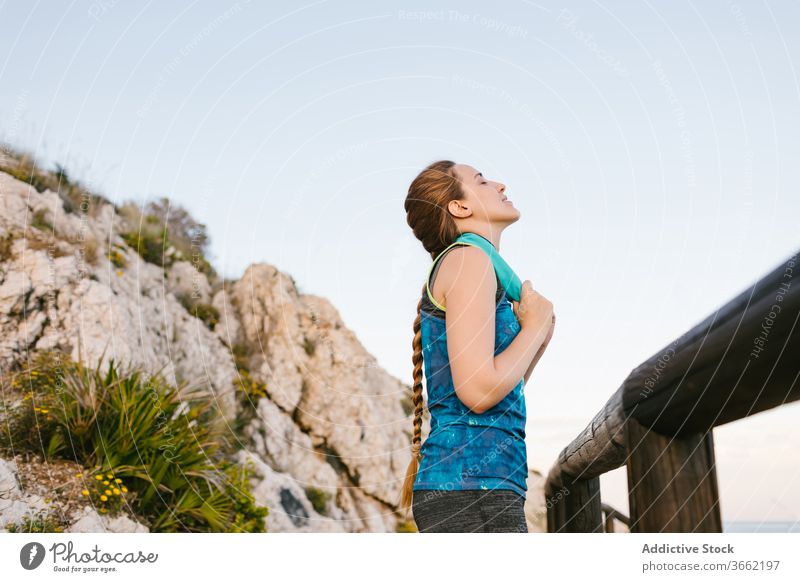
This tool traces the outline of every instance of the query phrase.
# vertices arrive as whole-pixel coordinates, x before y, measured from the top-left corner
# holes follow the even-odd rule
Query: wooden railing
[[[800,272],[796,253],[697,325],[637,367],[578,436],[564,448],[549,473],[545,487],[548,532],[603,532],[603,513],[615,519],[620,513],[601,503],[599,480],[602,473],[627,465],[630,514],[628,525],[631,532],[722,532],[712,428],[800,398],[800,281],[793,276]]]
[[[628,517],[606,503],[601,503],[601,509],[603,516],[604,529],[605,533],[615,533],[614,521],[617,520],[624,524],[630,529],[630,521]]]

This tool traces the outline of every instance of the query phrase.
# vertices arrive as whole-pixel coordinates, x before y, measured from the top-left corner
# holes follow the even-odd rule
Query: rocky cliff
[[[258,503],[269,507],[268,531],[386,532],[403,529],[403,517],[396,510],[403,476],[410,457],[410,386],[386,373],[343,322],[335,307],[323,297],[300,293],[291,276],[265,263],[252,264],[238,281],[209,280],[193,260],[175,260],[164,266],[144,260],[121,234],[138,228],[113,204],[94,199],[89,210],[80,211],[56,191],[15,178],[12,173],[0,172],[0,371],[9,371],[32,351],[60,349],[91,364],[112,358],[151,370],[164,369],[167,377],[200,385],[215,398],[221,421],[242,426],[232,437],[242,441],[237,459],[253,461],[257,474],[252,488]],[[28,456],[0,459],[0,528],[52,503],[71,504],[65,496],[48,496],[46,484],[56,467],[42,467]],[[131,519],[109,519],[75,502],[70,531],[147,531]],[[532,531],[542,529],[539,472],[533,471],[527,510]],[[264,388],[259,395],[241,399],[235,391],[244,382]],[[203,305],[215,313],[211,325],[192,306]],[[66,480],[80,468],[63,469]]]

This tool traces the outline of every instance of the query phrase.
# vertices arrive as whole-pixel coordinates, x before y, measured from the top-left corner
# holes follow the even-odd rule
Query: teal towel
[[[458,236],[454,242],[461,241],[473,244],[481,248],[489,255],[501,284],[506,291],[510,299],[519,302],[521,295],[521,288],[522,282],[510,265],[505,261],[491,242],[483,236],[470,232],[465,232]]]

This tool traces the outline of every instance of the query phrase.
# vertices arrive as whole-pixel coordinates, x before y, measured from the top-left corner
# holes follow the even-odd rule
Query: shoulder
[[[497,286],[497,280],[491,259],[486,252],[478,247],[470,245],[458,245],[446,253],[441,262],[440,272],[437,278],[441,280],[443,290],[445,295],[451,292],[457,287],[464,287],[469,289],[484,288],[490,289],[494,293]]]
[[[459,244],[448,250],[442,258],[443,263],[449,259],[449,263],[459,262],[473,266],[484,267],[482,266],[491,265],[491,260],[487,253],[481,248],[471,244]]]

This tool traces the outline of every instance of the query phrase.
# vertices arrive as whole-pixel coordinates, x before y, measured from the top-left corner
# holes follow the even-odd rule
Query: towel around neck
[[[489,240],[481,235],[470,232],[465,232],[458,236],[454,242],[462,241],[482,248],[489,256],[501,284],[511,299],[518,302],[521,296],[521,280],[512,268],[502,257],[499,252]]]

